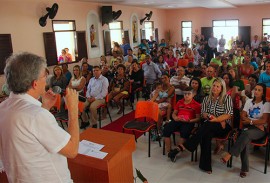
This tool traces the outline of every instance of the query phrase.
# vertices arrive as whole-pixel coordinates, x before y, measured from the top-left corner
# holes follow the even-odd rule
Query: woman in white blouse
[[[243,125],[244,125],[241,133],[237,139],[235,143],[229,152],[225,152],[222,156],[221,161],[225,163],[233,156],[238,157],[240,154],[241,160],[241,166],[240,177],[245,178],[249,169],[249,145],[252,140],[256,140],[260,139],[266,135],[266,129],[268,116],[270,112],[270,104],[266,100],[266,85],[262,83],[258,83],[254,90],[254,95],[253,99],[248,99],[245,104],[244,108],[241,114],[241,120]]]
[[[69,83],[68,87],[74,89],[80,93],[83,94],[83,90],[86,82],[86,79],[82,76],[82,72],[79,65],[75,65],[73,68],[73,75]]]

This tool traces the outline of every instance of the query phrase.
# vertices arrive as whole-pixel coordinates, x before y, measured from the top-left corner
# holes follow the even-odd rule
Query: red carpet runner
[[[102,129],[107,130],[118,132],[122,133],[122,126],[128,121],[134,120],[135,112],[136,111],[133,111],[125,115],[103,127],[102,128]],[[136,138],[138,138],[144,133],[135,132]],[[127,131],[126,129],[125,133],[133,134],[132,131]]]

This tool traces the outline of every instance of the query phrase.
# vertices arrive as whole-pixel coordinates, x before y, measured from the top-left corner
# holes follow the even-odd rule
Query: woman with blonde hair
[[[108,63],[107,59],[105,55],[101,55],[100,58],[100,66],[102,67],[106,64]]]
[[[75,65],[73,68],[73,75],[69,83],[68,87],[74,89],[80,93],[83,94],[83,90],[86,82],[86,79],[82,76],[82,72],[79,65]]]
[[[186,52],[183,58],[186,59],[188,59],[189,62],[193,62],[194,60],[194,54],[191,48],[187,48],[186,51]]]
[[[231,120],[230,119],[233,113],[233,105],[232,100],[230,96],[226,94],[226,85],[223,79],[217,77],[214,81],[209,95],[205,97],[201,105],[201,116],[204,121],[198,129],[197,133],[188,139],[184,143],[179,145],[176,149],[172,150],[168,155],[174,163],[176,159],[176,154],[181,151],[186,150],[192,152],[196,150],[198,145],[200,144],[201,150],[199,168],[209,174],[213,173],[212,172],[211,159],[211,144],[212,138],[223,137],[227,135],[232,129],[230,124]]]

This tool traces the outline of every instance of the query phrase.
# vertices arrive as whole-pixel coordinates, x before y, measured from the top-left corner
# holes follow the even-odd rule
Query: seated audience
[[[102,68],[102,75],[108,79],[109,82],[109,84],[112,79],[113,77],[114,79],[114,75],[110,70],[108,65],[104,65]]]
[[[88,84],[92,76],[92,71],[89,71],[88,68],[88,64],[87,63],[83,63],[82,65],[82,69],[81,73],[82,71],[82,76],[85,78],[86,82],[85,81],[85,86],[88,86]]]
[[[191,48],[187,48],[186,51],[186,52],[183,57],[183,59],[188,59],[189,62],[193,62],[194,60],[194,54]]]
[[[167,73],[171,72],[170,71],[170,68],[168,64],[167,63],[166,61],[165,63],[164,57],[161,55],[159,55],[158,58],[158,62],[156,64],[159,68],[162,73],[162,74]]]
[[[108,64],[108,62],[106,56],[102,55],[100,57],[100,63],[101,69],[104,65]]]
[[[165,123],[167,123],[170,121],[171,111],[171,98],[174,93],[174,87],[169,84],[169,79],[167,75],[163,75],[162,78],[163,81],[167,80],[166,83],[167,84],[159,83],[159,82],[155,84],[155,89],[150,95],[150,101],[152,101],[156,103],[158,103],[159,111],[159,119],[157,124],[158,134],[158,139],[162,138],[161,137],[161,128],[163,120],[162,117],[162,111],[166,111],[166,119]]]
[[[265,64],[265,69],[266,69],[264,73],[263,71],[262,75],[261,73],[259,79],[259,83],[263,83],[267,86],[265,87],[270,87],[270,61],[267,61]]]
[[[201,81],[199,78],[195,77],[193,77],[190,81],[189,86],[192,87],[194,96],[193,99],[200,104],[202,103],[203,99],[205,96],[202,90],[202,86]]]
[[[189,87],[184,90],[184,98],[178,101],[174,109],[172,116],[172,121],[165,125],[164,128],[163,134],[165,143],[165,149],[168,154],[169,158],[171,154],[171,140],[170,136],[175,132],[180,132],[180,142],[181,144],[185,142],[189,137],[194,127],[195,123],[199,122],[200,120],[200,113],[201,108],[200,104],[196,102],[193,98],[195,93],[193,91],[192,87]]]
[[[193,62],[189,62],[185,71],[185,75],[189,78],[191,79],[191,78],[195,77],[199,77],[201,75],[201,71],[197,69],[196,70]]]
[[[50,88],[53,88],[54,86],[58,86],[63,90],[61,91],[65,91],[65,90],[67,86],[68,85],[67,80],[65,76],[63,74],[62,68],[60,66],[56,65],[53,70],[54,75],[51,78],[50,84]]]
[[[156,64],[151,60],[149,55],[146,55],[145,60],[147,62],[142,65],[142,69],[144,72],[144,78],[146,81],[146,91],[143,93],[145,93],[148,98],[152,90],[152,86],[156,80],[158,80],[161,76],[162,74],[160,70]]]
[[[128,57],[131,56],[132,56],[133,60],[135,59],[138,60],[138,59],[133,53],[133,51],[130,47],[127,51],[127,55],[125,56],[124,57],[124,62],[127,62],[128,61]]]
[[[82,64],[87,63],[88,67],[87,69],[92,75],[93,70],[93,66],[89,64],[88,63],[88,59],[84,57],[84,58],[81,59],[81,65],[84,65]],[[106,57],[105,56],[101,56],[101,60],[104,60],[105,59],[104,63],[108,62],[106,61]]]
[[[250,55],[246,54],[244,57],[244,63],[240,65],[239,70],[239,74],[241,77],[241,79],[247,79],[249,75],[254,73],[254,67],[251,65],[250,60],[251,62]]]
[[[80,66],[79,65],[75,65],[73,68],[73,77],[72,77],[68,86],[68,87],[76,90],[79,94],[84,96],[84,92],[83,90],[85,86],[86,80],[82,75],[82,73],[80,69]]]
[[[169,50],[167,55],[164,56],[164,58],[165,62],[169,65],[170,69],[170,74],[173,75],[174,75],[175,72],[177,67],[177,62],[176,58],[175,58],[172,50]]]
[[[190,80],[189,78],[184,75],[185,73],[185,71],[183,67],[178,67],[176,71],[176,73],[177,75],[172,77],[170,80],[170,84],[174,86],[175,88],[176,100],[178,101],[184,97],[183,89],[184,90],[189,86]]]
[[[90,116],[91,124],[93,128],[97,128],[97,118],[98,120],[97,113],[97,107],[100,105],[105,103],[105,98],[108,93],[108,88],[109,84],[108,79],[101,74],[101,68],[98,66],[94,66],[93,69],[93,73],[94,77],[90,79],[90,81],[87,87],[86,97],[87,99],[85,103],[84,104],[84,108],[86,109],[88,108],[90,112]],[[82,119],[83,121],[80,128],[83,129],[90,125],[89,120],[88,122],[87,116],[84,109],[84,111],[82,114]]]
[[[129,77],[130,81],[132,85],[132,91],[131,89],[130,99],[131,103],[134,103],[135,92],[138,88],[142,88],[144,84],[144,72],[139,66],[139,64],[135,59],[132,63],[131,68],[130,66]]]
[[[72,76],[71,72],[68,70],[68,65],[69,64],[66,63],[62,64],[62,69],[63,73],[65,76],[67,80],[67,82],[68,84]]]
[[[225,163],[233,156],[238,157],[240,154],[241,158],[241,164],[240,177],[245,178],[249,169],[249,148],[251,140],[256,140],[260,139],[266,135],[266,130],[267,122],[270,111],[270,106],[265,97],[266,95],[266,88],[265,84],[260,83],[256,85],[253,99],[248,99],[245,104],[243,111],[241,114],[241,121],[244,126],[243,127],[242,131],[234,144],[231,148],[229,152],[223,154],[221,161]]]
[[[206,71],[206,77],[201,78],[202,88],[203,88],[203,92],[207,95],[210,93],[210,89],[212,86],[213,82],[215,79],[214,74],[215,76],[215,71],[214,67],[210,66],[209,66]]]
[[[248,99],[252,99],[254,96],[254,94],[255,88],[258,82],[258,77],[256,75],[252,74],[248,77],[248,80],[249,84],[245,85],[245,90],[242,90],[241,95],[242,106],[244,107],[245,104]]]
[[[221,59],[222,65],[218,67],[217,72],[217,77],[221,77],[224,73],[228,73],[230,68],[232,67],[228,64],[228,58],[226,57],[222,57]]]
[[[230,125],[231,120],[230,119],[233,114],[233,107],[232,100],[230,96],[226,94],[226,86],[224,80],[220,78],[216,78],[213,83],[210,92],[209,96],[205,97],[203,101],[201,111],[201,115],[204,121],[202,125],[198,129],[195,135],[191,136],[191,138],[187,139],[184,143],[179,145],[176,149],[172,150],[169,154],[170,159],[174,162],[176,159],[176,155],[181,151],[187,150],[194,153],[200,143],[201,150],[199,168],[209,174],[213,173],[212,172],[211,157],[211,144],[212,138],[219,137],[223,137],[227,135],[232,129]]]
[[[117,76],[114,78],[112,80],[110,84],[110,92],[108,95],[109,101],[114,100],[115,103],[119,106],[119,110],[117,113],[117,114],[121,114],[123,110],[123,106],[121,100],[121,99],[129,94],[129,90],[130,84],[129,80],[126,78],[125,73],[125,67],[123,64],[119,64],[117,67]]]
[[[210,66],[214,67],[216,69],[220,66],[222,65],[221,60],[221,56],[222,58],[221,53],[217,52],[215,54],[215,58],[212,58],[210,62]]]
[[[130,70],[130,66],[131,67],[133,61],[133,57],[130,55],[128,55],[128,59],[124,64],[124,65],[126,68],[126,72],[127,74]]]

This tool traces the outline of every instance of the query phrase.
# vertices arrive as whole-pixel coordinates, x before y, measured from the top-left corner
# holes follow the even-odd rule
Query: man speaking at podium
[[[7,84],[11,92],[9,98],[0,104],[0,159],[3,163],[9,182],[14,183],[14,182],[49,183],[60,183],[58,182],[67,183],[72,182],[67,163],[67,158],[74,158],[78,152],[79,137],[78,116],[78,93],[72,89],[67,89],[66,96],[66,102],[69,112],[69,118],[68,133],[59,127],[54,117],[49,111],[56,101],[55,94],[50,90],[45,92],[46,79],[47,75],[45,70],[46,66],[46,60],[34,54],[24,52],[13,55],[7,59],[5,70],[4,69]],[[42,103],[38,101],[42,97]]]

